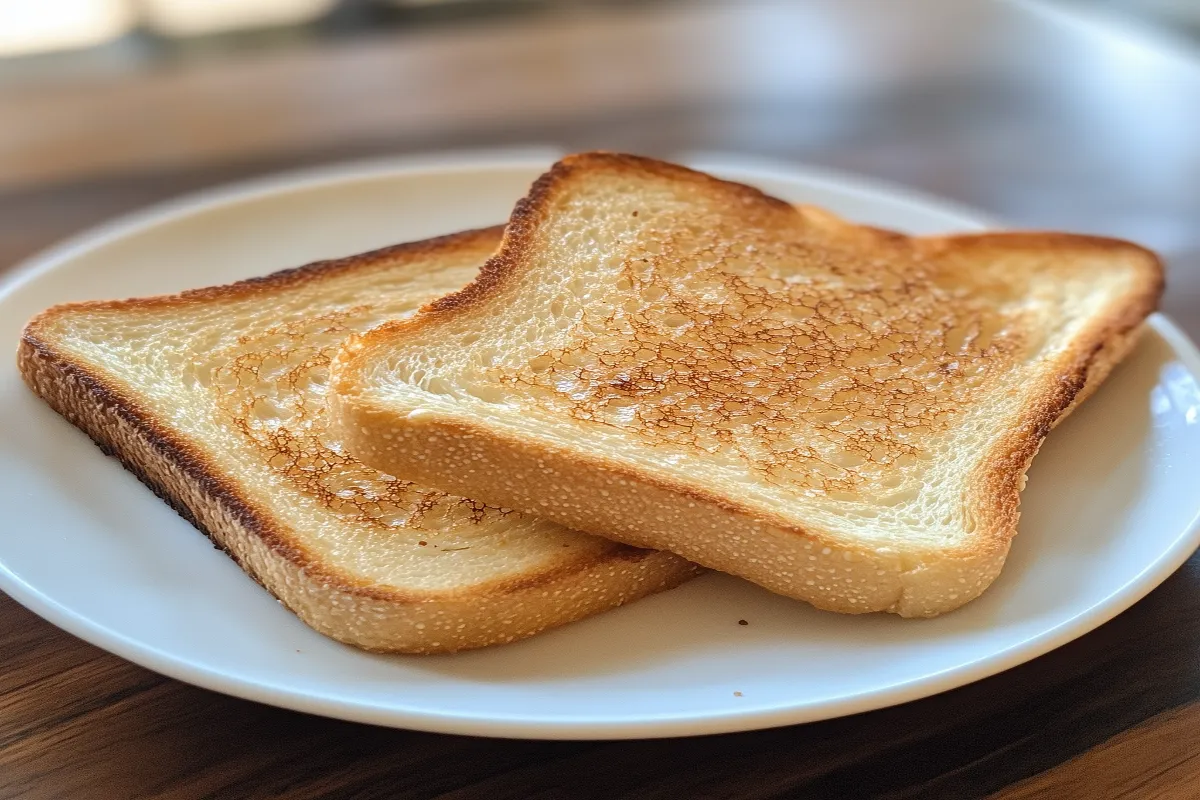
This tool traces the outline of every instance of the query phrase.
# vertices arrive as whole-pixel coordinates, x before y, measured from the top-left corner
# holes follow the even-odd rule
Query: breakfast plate
[[[314,633],[244,574],[234,563],[25,388],[11,360],[0,371],[0,589],[54,624],[117,655],[183,681],[244,698],[343,719],[441,732],[535,738],[626,738],[727,732],[824,719],[925,697],[1012,667],[1088,632],[1136,602],[1177,568],[1200,542],[1200,502],[1191,465],[1200,462],[1200,353],[1168,319],[1156,315],[1138,348],[1093,398],[1051,435],[1030,471],[1020,530],[1003,573],[983,597],[954,613],[921,622],[884,615],[849,617],[820,612],[728,576],[711,573],[676,589],[515,644],[448,656],[387,656],[360,652]],[[97,228],[27,262],[0,284],[0,337],[14,345],[28,317],[59,301],[159,293],[218,283],[401,241],[500,222],[555,154],[544,149],[357,163],[280,176],[185,198]],[[820,204],[856,221],[921,233],[976,230],[997,225],[980,214],[901,189],[825,172],[697,153],[685,161],[797,202]]]

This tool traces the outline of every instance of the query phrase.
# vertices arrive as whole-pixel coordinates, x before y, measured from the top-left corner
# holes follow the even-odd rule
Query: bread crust
[[[1143,321],[1156,307],[1163,288],[1162,264],[1151,251],[1121,240],[1050,232],[994,233],[918,238],[853,225],[860,234],[907,242],[930,253],[1001,247],[1070,252],[1089,249],[1128,254],[1139,266],[1137,284],[1119,304],[1093,319],[1069,350],[1059,355],[1044,385],[1031,387],[1021,422],[980,461],[966,499],[977,525],[969,541],[916,558],[848,543],[823,530],[798,527],[791,521],[690,484],[647,474],[612,459],[517,437],[428,410],[404,416],[362,394],[362,371],[385,352],[390,342],[485,308],[510,288],[527,265],[525,258],[561,184],[573,173],[590,169],[654,174],[731,188],[743,202],[774,209],[789,206],[752,188],[724,182],[685,168],[635,156],[595,152],[567,158],[541,178],[514,211],[501,248],[471,285],[426,307],[418,317],[384,326],[349,344],[334,363],[334,416],[352,453],[380,469],[402,469],[437,487],[535,513],[567,525],[637,546],[668,549],[704,565],[743,576],[770,589],[834,611],[853,613],[888,611],[911,617],[933,616],[956,608],[976,597],[998,576],[1016,531],[1020,490],[1028,467],[1049,430],[1091,393],[1135,343]],[[846,225],[830,215],[800,208],[824,224]]]
[[[399,260],[434,255],[452,248],[493,248],[503,229],[494,227],[390,247],[342,259],[315,263],[224,286],[194,290],[171,296],[64,304],[41,313],[26,326],[18,350],[18,367],[27,385],[56,411],[90,436],[106,454],[115,455],[133,474],[226,552],[251,576],[312,627],[333,638],[373,651],[423,653],[447,652],[512,641],[672,587],[696,575],[700,569],[671,554],[617,545],[592,558],[564,555],[540,572],[447,590],[407,589],[377,584],[351,574],[307,550],[288,526],[271,516],[206,454],[203,447],[154,415],[126,385],[72,355],[50,330],[53,321],[65,315],[101,310],[181,309],[185,314],[188,306],[263,296],[303,283],[330,280],[345,272],[386,268]]]

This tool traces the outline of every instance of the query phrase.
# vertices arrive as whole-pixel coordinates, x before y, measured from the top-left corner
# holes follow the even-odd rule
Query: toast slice
[[[851,224],[818,209],[793,207],[753,189],[651,159],[598,153],[568,157],[539,180],[513,213],[501,248],[471,285],[410,317],[351,340],[335,361],[333,411],[349,451],[378,468],[410,474],[439,488],[522,510],[634,545],[665,549],[831,611],[932,616],[958,607],[981,593],[999,573],[1017,528],[1019,495],[1027,468],[1048,431],[1106,376],[1131,345],[1162,291],[1162,270],[1154,254],[1127,242],[1057,233],[1004,233],[918,238]]]
[[[512,641],[678,584],[695,574],[697,568],[675,555],[630,548],[514,512],[451,496],[367,468],[348,456],[328,428],[325,403],[329,360],[348,334],[403,315],[469,282],[500,242],[500,227],[409,244],[229,285],[158,298],[72,304],[53,308],[29,322],[20,345],[19,364],[26,381],[53,408],[83,430],[229,554],[253,577],[313,628],[338,640],[372,650],[431,653]]]

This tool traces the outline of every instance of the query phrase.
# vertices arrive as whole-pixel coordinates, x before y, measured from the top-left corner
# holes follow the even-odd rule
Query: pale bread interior
[[[603,596],[599,610],[685,579],[695,568],[673,555],[638,551],[522,514],[457,497],[370,469],[348,455],[329,427],[326,409],[330,360],[347,336],[413,313],[421,305],[467,284],[500,241],[499,229],[458,236],[443,244],[358,259],[347,265],[309,268],[309,275],[294,280],[269,278],[260,285],[237,285],[171,298],[84,304],[53,309],[34,322],[27,333],[130,399],[165,432],[197,453],[215,479],[228,483],[270,531],[278,549],[292,551],[311,575],[386,602],[391,591],[408,603],[425,604],[401,641],[378,637],[364,643],[377,649],[440,650],[505,640],[581,615],[577,594]],[[506,620],[434,619],[427,625],[423,620],[441,599],[470,601],[474,593],[505,594],[517,597],[526,585],[547,598],[500,609]],[[256,576],[291,605],[310,604],[292,595],[298,590],[269,563]],[[583,583],[566,592],[555,576],[572,574]],[[326,633],[348,639],[334,624],[325,619]],[[654,561],[653,569],[629,566],[645,558]]]
[[[1139,259],[1094,248],[1073,252],[995,244],[953,253],[873,234],[816,211],[762,210],[735,216],[736,198],[672,182],[613,174],[588,178],[547,208],[527,263],[489,304],[398,339],[392,357],[377,360],[362,378],[370,397],[404,411],[422,409],[471,418],[482,426],[620,460],[643,472],[727,496],[841,539],[909,549],[941,548],[970,538],[976,524],[964,495],[981,461],[1018,422],[1029,401],[1024,386],[1051,371],[1094,319],[1141,279]]]
[[[669,547],[693,559],[819,603],[821,590],[848,594],[842,611],[874,605],[903,610],[906,575],[937,572],[938,559],[957,562],[932,602],[912,605],[918,615],[948,610],[978,594],[999,570],[1016,525],[1016,487],[1046,430],[1127,351],[1161,287],[1161,269],[1153,255],[1129,243],[1063,234],[1004,234],[918,239],[854,225],[818,209],[796,209],[751,189],[650,160],[595,154],[568,158],[539,183],[511,220],[505,245],[474,285],[407,322],[386,326],[359,340],[339,358],[338,396],[343,420],[373,419],[361,438],[362,455],[373,463],[405,463],[403,448],[367,439],[437,425],[471,452],[471,441],[505,441],[548,467],[603,465],[645,487],[663,488],[762,523],[736,556],[719,533],[704,537],[608,508],[646,507],[643,500],[614,504],[605,492],[527,504],[526,509],[644,545]],[[822,564],[822,576],[805,576],[799,560],[823,554],[876,563],[900,599],[872,601],[828,582],[835,566]],[[479,476],[479,496],[516,504],[524,493]],[[427,479],[474,490],[472,479],[433,474]],[[777,539],[787,529],[803,535],[803,554]],[[779,552],[777,576],[758,554]],[[756,548],[752,538],[768,528],[772,544]]]

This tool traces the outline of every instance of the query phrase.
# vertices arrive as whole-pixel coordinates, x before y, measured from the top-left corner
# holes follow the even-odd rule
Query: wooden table
[[[1177,47],[1018,4],[942,0],[831,0],[791,4],[662,5],[589,10],[572,6],[511,22],[388,34],[246,54],[14,76],[0,67],[0,262],[7,265],[88,224],[182,192],[290,166],[385,153],[530,142],[672,154],[707,149],[739,151],[828,165],[908,183],[991,211],[1020,225],[1096,231],[1136,238],[1161,250],[1171,264],[1166,309],[1196,337],[1200,331],[1200,60]],[[431,797],[444,798],[608,797],[1185,798],[1200,796],[1200,564],[1195,558],[1148,597],[1104,627],[1042,658],[977,684],[904,706],[819,724],[708,738],[602,743],[498,741],[387,730],[317,718],[217,695],[158,676],[75,639],[0,596],[0,795],[6,798]]]

